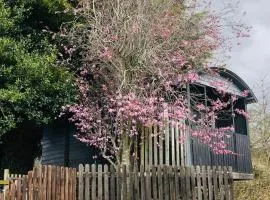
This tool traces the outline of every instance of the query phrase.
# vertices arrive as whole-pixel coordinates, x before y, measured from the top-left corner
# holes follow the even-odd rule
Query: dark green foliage
[[[41,155],[40,142],[42,127],[57,118],[62,106],[76,102],[76,88],[74,82],[74,76],[59,60],[59,53],[61,49],[60,43],[52,36],[58,32],[63,22],[70,21],[73,13],[68,11],[73,5],[66,0],[0,0],[0,172],[1,176],[4,168],[9,168],[12,173],[25,173],[33,167],[34,160]]]
[[[76,90],[73,75],[63,66],[57,62],[58,49],[51,38],[52,34],[59,29],[62,22],[69,19],[72,15],[60,11],[67,9],[71,6],[66,0],[58,1],[47,0],[33,1],[6,1],[0,0],[0,135],[5,133],[17,127],[18,125],[30,122],[31,126],[37,126],[49,123],[59,115],[61,106],[72,103],[76,100]]]

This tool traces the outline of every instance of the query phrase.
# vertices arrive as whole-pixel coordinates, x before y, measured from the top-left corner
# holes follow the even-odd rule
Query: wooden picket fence
[[[26,175],[13,177],[9,177],[10,183],[8,188],[5,192],[5,200],[66,200],[76,200],[76,175],[77,171],[73,168],[68,168],[52,166],[39,166],[41,167],[36,167]]]
[[[104,165],[80,165],[78,171],[73,168],[68,168],[52,166],[44,166],[36,167],[26,175],[14,175],[9,177],[9,183],[5,196],[5,200],[102,200],[195,200],[233,200],[233,190],[232,167],[212,167],[198,166],[194,167],[164,166],[141,166],[138,170],[137,166],[133,168],[119,165],[116,169],[112,166]],[[4,196],[0,196],[1,200],[4,199]]]
[[[223,167],[207,167],[203,166],[191,167],[163,166],[149,166],[146,168],[142,165],[140,169],[134,168],[128,168],[125,166],[118,166],[116,170],[113,166],[110,167],[106,165],[84,165],[86,166],[80,165],[78,175],[78,200],[181,200],[196,200],[202,200],[203,199],[216,200],[220,199],[233,200],[233,180],[231,174],[233,168]]]

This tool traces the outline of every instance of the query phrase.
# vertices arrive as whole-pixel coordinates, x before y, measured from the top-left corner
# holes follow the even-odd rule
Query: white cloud
[[[234,48],[231,54],[232,59],[228,61],[228,67],[246,81],[250,86],[250,87],[255,88],[255,93],[257,89],[255,86],[257,84],[269,74],[269,80],[270,78],[270,17],[269,6],[270,8],[270,0],[242,0],[240,3],[240,8],[239,13],[247,12],[247,14],[244,18],[245,22],[253,27],[252,33],[250,38],[243,42],[243,43],[240,47]],[[236,2],[237,1],[231,0],[226,0],[222,3]],[[268,85],[270,86],[270,79]]]

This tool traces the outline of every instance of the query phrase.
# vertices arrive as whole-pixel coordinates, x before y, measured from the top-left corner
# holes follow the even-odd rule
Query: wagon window
[[[217,128],[228,127],[233,125],[232,109],[232,105],[230,103],[226,108],[223,109],[217,114],[217,118],[215,123],[215,127]],[[207,105],[209,106],[211,105],[211,101],[214,100],[220,99],[223,102],[229,102],[231,101],[231,97],[229,94],[224,96],[221,96],[216,90],[216,89],[209,87],[207,87]]]
[[[234,105],[231,103],[225,108],[220,111],[219,112],[214,126],[217,128],[229,127],[233,126],[235,128],[235,132],[239,134],[247,134],[247,127],[246,118],[240,114],[234,111],[237,109],[241,110],[245,110],[245,99],[243,98],[239,98],[234,104]],[[190,93],[189,91],[190,106],[192,113],[196,116],[195,119],[196,120],[200,119],[202,117],[203,113],[198,111],[196,108],[196,104],[200,103],[204,105],[210,106],[212,100],[217,100],[218,98],[223,102],[230,102],[231,100],[231,95],[229,94],[225,95],[221,95],[217,92],[215,88],[210,87],[201,85],[194,84],[190,84],[189,89]]]
[[[204,86],[194,84],[190,84],[189,89],[190,87],[189,91],[190,107],[192,112],[195,116],[195,120],[197,120],[201,118],[202,113],[200,112],[196,109],[196,105],[200,103],[204,105],[206,105],[206,96],[205,91],[206,93],[206,87]]]
[[[246,119],[243,115],[239,114],[236,112],[235,111],[234,124],[235,132],[239,134],[242,134],[247,135],[247,123]],[[234,106],[234,110],[237,109],[246,111],[245,106],[245,99],[243,98],[239,98],[236,102]]]

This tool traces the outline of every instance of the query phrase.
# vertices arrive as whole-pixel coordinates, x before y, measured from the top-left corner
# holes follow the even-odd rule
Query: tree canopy
[[[0,96],[0,135],[12,130],[26,122],[36,126],[46,124],[58,116],[62,106],[76,101],[76,89],[74,83],[74,75],[64,66],[57,61],[59,52],[55,41],[52,41],[51,34],[59,29],[61,23],[71,17],[67,14],[63,14],[59,16],[54,12],[61,11],[71,6],[67,1],[50,1],[46,0],[40,1],[8,1],[0,0]]]
[[[219,112],[235,100],[222,99],[210,100],[209,105],[205,106],[198,101],[193,105],[204,117],[197,119],[191,111],[188,101],[187,85],[195,82],[199,79],[200,73],[214,73],[210,67],[217,66],[214,60],[214,55],[219,51],[225,52],[230,50],[233,44],[237,43],[237,39],[248,36],[249,27],[235,21],[230,21],[224,16],[232,10],[225,9],[223,14],[216,12],[211,7],[212,1],[180,1],[168,0],[150,1],[140,0],[134,1],[128,0],[91,1],[81,1],[81,5],[73,10],[76,15],[73,23],[66,24],[61,32],[64,37],[68,38],[70,44],[66,49],[71,55],[76,54],[82,56],[71,59],[71,66],[76,69],[76,81],[79,88],[79,103],[66,106],[66,111],[73,114],[70,120],[75,123],[78,130],[77,136],[81,141],[100,149],[102,155],[113,162],[116,157],[116,163],[128,163],[131,155],[136,136],[140,134],[140,127],[148,127],[155,126],[164,127],[169,118],[171,124],[175,125],[180,121],[188,120],[200,128],[192,130],[191,134],[202,142],[208,145],[217,153],[227,153],[225,143],[221,140],[232,127],[213,128]],[[82,65],[75,65],[79,59]],[[161,130],[159,137],[164,137]]]

